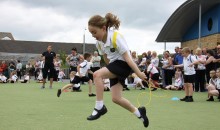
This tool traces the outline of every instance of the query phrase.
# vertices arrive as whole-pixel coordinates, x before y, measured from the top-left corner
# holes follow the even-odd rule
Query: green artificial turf
[[[95,97],[88,97],[88,89],[87,85],[81,85],[82,92],[66,92],[62,93],[60,98],[56,97],[57,89],[66,84],[67,83],[54,83],[53,89],[48,89],[48,82],[45,89],[40,89],[41,84],[31,81],[31,83],[22,84],[20,83],[14,83],[0,84],[0,130],[138,130],[145,129],[141,121],[131,113],[115,104],[111,100],[111,92],[104,92],[104,102],[109,112],[96,121],[87,121],[86,117],[91,114],[95,104]],[[194,98],[195,102],[189,103],[171,100],[172,97],[182,98],[184,95],[184,91],[169,91],[159,90],[155,91],[150,95],[148,90],[137,90],[130,88],[132,90],[123,92],[123,96],[133,103],[138,108],[138,104],[146,106],[150,124],[147,129],[152,130],[215,130],[219,129],[220,107],[220,102],[215,98],[215,102],[207,102],[207,92],[199,93],[194,93]],[[94,93],[95,86],[93,90]]]

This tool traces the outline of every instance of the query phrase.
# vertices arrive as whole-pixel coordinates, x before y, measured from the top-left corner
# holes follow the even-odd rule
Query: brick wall
[[[220,45],[220,34],[213,34],[215,35],[211,35],[209,36],[203,37],[200,39],[201,43],[201,48],[204,48],[205,47],[209,49],[216,49],[214,48],[218,45]],[[193,39],[195,40],[185,41],[187,42],[182,42],[181,45],[182,49],[184,47],[190,47],[192,51],[193,50],[194,50],[199,46],[198,43],[198,39]]]

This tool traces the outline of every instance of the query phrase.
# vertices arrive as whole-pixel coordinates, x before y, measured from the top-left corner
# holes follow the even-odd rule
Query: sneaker
[[[57,93],[57,97],[60,97],[61,93],[61,89],[58,89]]]
[[[89,121],[95,120],[99,118],[101,118],[99,117],[107,113],[107,109],[105,105],[103,105],[102,109],[98,110],[95,108],[93,109],[98,112],[97,113],[96,115],[90,115],[88,118],[87,116],[87,120],[91,120]]]
[[[41,89],[44,89],[45,87],[46,86],[42,86]]]
[[[180,101],[186,101],[187,98],[188,100],[188,96],[183,97],[185,98],[180,99]]]
[[[140,90],[145,90],[145,88],[141,88]]]
[[[138,109],[140,113],[141,116],[138,118],[143,120],[144,127],[148,127],[149,123],[148,116],[147,118],[146,112],[146,108],[144,107],[139,107]]]
[[[158,88],[154,88],[150,91],[156,91],[157,89]]]
[[[52,89],[52,86],[49,86],[50,89]]]
[[[97,95],[92,93],[87,95],[89,95],[89,97],[91,97],[95,96]]]

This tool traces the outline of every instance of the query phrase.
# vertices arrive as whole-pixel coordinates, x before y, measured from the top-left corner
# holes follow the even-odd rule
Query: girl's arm
[[[215,58],[212,56],[211,56],[206,60],[205,65],[206,65],[212,62]]]
[[[181,65],[174,65],[174,68],[179,68],[184,67],[183,64],[179,64]]]
[[[127,63],[131,68],[137,75],[137,76],[143,80],[144,81],[146,81],[147,78],[145,74],[139,70],[139,69],[132,59],[128,52],[126,52],[122,55],[123,57]]]

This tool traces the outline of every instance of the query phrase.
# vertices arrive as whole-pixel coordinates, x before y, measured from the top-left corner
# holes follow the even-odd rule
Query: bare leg
[[[62,92],[67,89],[73,87],[73,84],[69,84],[65,85],[65,86],[61,88],[61,92]]]
[[[112,86],[111,91],[112,89],[112,101],[117,104],[124,108],[133,113],[136,109],[136,107],[135,107],[126,99],[122,97],[122,93],[123,87],[120,83],[115,84],[117,85]]]

